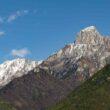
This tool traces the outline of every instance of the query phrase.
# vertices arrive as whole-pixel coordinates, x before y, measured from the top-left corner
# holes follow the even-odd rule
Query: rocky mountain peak
[[[92,26],[88,27],[84,29],[81,30],[77,35],[76,42],[74,43],[79,44],[92,44],[96,45],[99,44],[103,44],[104,42],[103,43],[103,38],[99,32],[97,30],[95,26]]]
[[[96,27],[94,26],[91,26],[87,27],[80,31],[84,31],[82,32],[87,31],[95,31],[93,32],[97,31]]]
[[[75,42],[67,45],[65,47],[61,49],[53,55],[52,55],[47,59],[46,63],[51,71],[53,71],[50,73],[59,78],[63,78],[64,77],[69,75],[67,74],[71,73],[70,70],[71,70],[74,75],[80,75],[77,77],[82,77],[82,79],[93,75],[96,71],[102,68],[106,65],[110,63],[110,39],[102,36],[97,30],[95,26],[91,26],[81,30],[78,34]],[[43,64],[42,66],[44,66]]]

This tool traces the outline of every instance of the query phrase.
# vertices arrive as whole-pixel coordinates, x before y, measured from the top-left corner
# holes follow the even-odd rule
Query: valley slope
[[[68,84],[63,81],[53,77],[54,76],[49,75],[46,71],[43,70],[39,72],[41,73],[34,72],[34,70],[33,70],[25,76],[15,79],[10,83],[4,87],[0,90],[0,99],[2,99],[2,101],[6,102],[12,105],[17,110],[44,110],[48,107],[54,104],[59,101],[67,95],[71,91],[71,87],[70,86],[68,82]],[[72,89],[78,86],[78,82],[76,83],[74,83],[74,87],[72,87]]]
[[[48,110],[109,110],[110,108],[110,65],[105,66],[102,70],[98,71],[95,75],[80,86],[78,87],[69,95],[63,100],[58,103],[53,107]]]

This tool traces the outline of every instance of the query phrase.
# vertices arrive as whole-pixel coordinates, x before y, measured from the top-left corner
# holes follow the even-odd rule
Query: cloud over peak
[[[13,49],[11,52],[12,57],[13,56],[20,57],[25,57],[29,54],[32,53],[26,48],[22,48],[24,49],[16,50],[18,49]]]

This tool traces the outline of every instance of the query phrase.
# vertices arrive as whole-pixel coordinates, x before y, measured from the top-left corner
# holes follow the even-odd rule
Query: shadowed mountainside
[[[69,95],[63,100],[58,103],[53,107],[48,110],[109,110],[110,108],[110,65],[107,66],[103,68],[105,69],[103,69],[98,72],[91,78],[85,82],[80,86],[78,87]]]
[[[37,72],[32,71],[27,75],[20,78],[15,79],[10,83],[2,89],[0,91],[0,98],[1,98],[5,101],[12,105],[12,106],[16,108],[16,110],[43,110],[49,106],[53,105],[54,104],[66,96],[75,86],[78,86],[79,83],[77,82],[75,85],[75,81],[74,83],[74,87],[72,85],[72,87],[65,81],[60,80],[56,78],[55,78],[47,73],[46,71],[42,70],[42,73],[40,70],[40,73],[35,73]]]

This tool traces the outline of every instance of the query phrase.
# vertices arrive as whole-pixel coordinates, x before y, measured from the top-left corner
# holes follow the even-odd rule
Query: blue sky
[[[89,26],[93,25],[96,26],[99,31],[100,32],[104,35],[110,35],[110,0],[0,0],[0,63],[6,60],[10,59],[17,58],[17,56],[21,57],[25,57],[34,60],[38,60],[45,59],[51,54],[64,46],[65,44],[73,42],[77,33],[78,32],[82,29]]]

